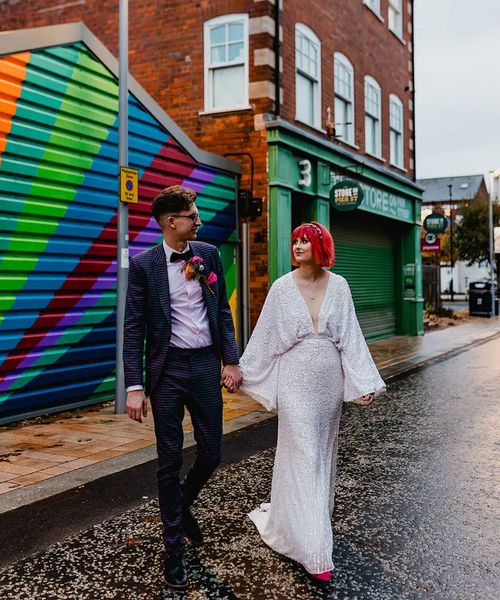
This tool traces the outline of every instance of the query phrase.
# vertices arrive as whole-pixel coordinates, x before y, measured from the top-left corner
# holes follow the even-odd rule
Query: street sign
[[[421,239],[421,252],[440,252],[441,248],[441,242],[440,238],[438,238],[436,234],[432,233],[427,233],[424,238]]]
[[[330,191],[330,201],[334,208],[340,211],[351,211],[357,208],[363,200],[364,194],[363,190],[359,183],[351,180],[342,180],[333,185]]]
[[[136,169],[125,167],[120,167],[120,199],[122,202],[133,203],[138,203],[138,170]]]
[[[428,232],[436,234],[444,232],[448,226],[448,220],[446,216],[440,213],[433,212],[424,219],[423,228]]]

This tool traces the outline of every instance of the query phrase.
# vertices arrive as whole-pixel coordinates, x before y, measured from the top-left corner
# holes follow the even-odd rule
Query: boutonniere
[[[189,280],[193,279],[205,284],[212,294],[215,294],[210,286],[217,281],[217,275],[213,272],[211,272],[207,275],[205,271],[204,260],[199,256],[192,256],[185,264],[182,268],[185,278]]]

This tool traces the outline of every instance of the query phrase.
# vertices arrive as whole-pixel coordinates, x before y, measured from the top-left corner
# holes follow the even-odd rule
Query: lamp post
[[[452,303],[454,300],[454,270],[453,247],[453,216],[452,193],[452,184],[448,184],[449,193],[450,213],[450,257],[451,271],[450,294],[450,299]]]
[[[116,272],[117,277],[116,296],[116,369],[115,392],[115,413],[124,413],[126,406],[126,397],[124,383],[123,350],[124,332],[125,299],[128,281],[128,205],[121,201],[120,195],[121,191],[118,184],[117,229],[117,249]],[[120,0],[119,5],[119,142],[118,173],[120,173],[120,167],[128,167],[128,0]]]
[[[490,271],[491,293],[491,311],[492,316],[495,316],[495,288],[496,284],[495,271],[494,248],[494,235],[493,212],[493,207],[495,188],[495,178],[500,177],[500,171],[490,171],[490,180],[489,209],[489,255]]]

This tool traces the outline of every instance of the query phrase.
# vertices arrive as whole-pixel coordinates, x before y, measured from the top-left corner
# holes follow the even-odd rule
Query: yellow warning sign
[[[134,203],[138,203],[138,170],[136,169],[125,167],[120,167],[120,200],[123,202]]]

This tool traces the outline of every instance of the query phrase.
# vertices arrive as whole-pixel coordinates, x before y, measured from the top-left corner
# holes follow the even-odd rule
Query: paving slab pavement
[[[153,419],[150,411],[142,423],[133,422],[124,414],[115,414],[112,402],[105,405],[70,411],[0,428],[0,515],[19,506],[41,499],[125,468],[151,460],[156,457]],[[500,317],[484,319],[415,337],[399,336],[371,343],[370,349],[382,377],[387,381],[455,352],[459,352],[473,344],[481,343],[493,336],[500,334]],[[224,393],[224,435],[266,420],[273,416],[246,395]],[[188,415],[184,420],[185,448],[195,445],[191,422]]]

